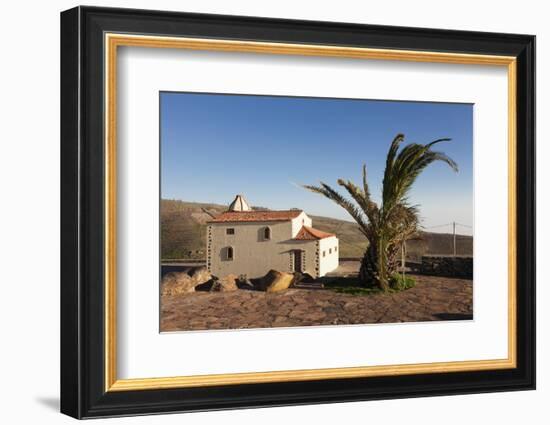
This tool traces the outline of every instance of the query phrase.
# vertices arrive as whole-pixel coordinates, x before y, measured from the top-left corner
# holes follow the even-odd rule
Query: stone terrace
[[[364,296],[343,294],[326,289],[290,289],[280,293],[269,293],[247,290],[240,290],[232,292],[197,292],[189,294],[161,297],[161,332],[176,331],[218,329],[231,329],[302,326],[433,321],[442,320],[464,320],[473,319],[472,280],[415,275],[417,283],[414,288],[398,293],[368,295]]]

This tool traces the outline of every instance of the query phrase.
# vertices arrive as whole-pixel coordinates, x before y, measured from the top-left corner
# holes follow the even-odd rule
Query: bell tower
[[[250,211],[252,210],[248,203],[244,197],[243,195],[238,194],[229,206],[228,211],[242,212],[243,211]]]

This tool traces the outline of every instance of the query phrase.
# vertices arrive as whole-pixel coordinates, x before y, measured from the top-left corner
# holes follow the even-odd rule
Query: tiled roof
[[[297,217],[302,213],[302,210],[271,211],[268,210],[258,210],[254,211],[227,211],[221,214],[208,223],[217,223],[246,222],[254,222],[277,221],[288,221]]]
[[[302,227],[294,239],[297,240],[317,240],[335,236],[335,234],[324,232],[314,228],[306,226],[302,226]]]

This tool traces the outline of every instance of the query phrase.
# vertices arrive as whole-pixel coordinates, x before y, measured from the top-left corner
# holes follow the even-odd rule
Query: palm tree
[[[384,291],[390,289],[390,278],[397,271],[399,250],[404,243],[419,230],[419,207],[409,204],[408,195],[416,179],[427,166],[436,161],[441,161],[447,164],[457,173],[458,168],[456,163],[444,153],[433,151],[432,147],[438,143],[452,140],[447,138],[439,139],[425,145],[413,143],[406,145],[400,150],[400,146],[404,139],[404,135],[398,134],[391,143],[387,156],[382,188],[382,202],[380,206],[372,200],[367,181],[366,166],[363,165],[362,188],[348,180],[338,179],[338,184],[346,189],[353,201],[343,196],[327,184],[320,182],[320,186],[304,185],[306,189],[323,195],[345,209],[357,223],[361,231],[370,242],[362,260],[359,275],[360,282],[366,286],[377,287]]]

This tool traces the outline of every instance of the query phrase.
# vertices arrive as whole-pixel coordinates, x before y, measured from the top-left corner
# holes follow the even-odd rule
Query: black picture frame
[[[91,7],[77,7],[61,13],[61,413],[80,418],[306,404],[535,389],[535,37],[530,35],[504,34],[321,22]],[[516,56],[517,62],[517,368],[511,369],[308,381],[112,392],[105,392],[104,294],[104,179],[105,173],[103,137],[104,133],[104,32],[132,33],[239,40],[254,40],[279,43],[302,43],[339,46]]]

